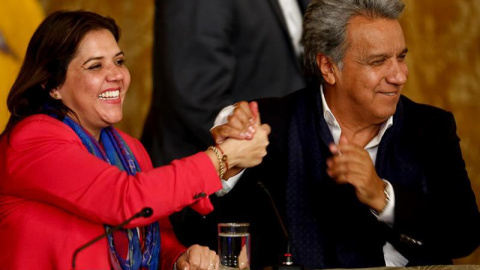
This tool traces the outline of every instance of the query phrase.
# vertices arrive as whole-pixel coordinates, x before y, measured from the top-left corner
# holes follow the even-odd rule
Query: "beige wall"
[[[480,0],[458,0],[454,1],[440,0],[405,0],[407,9],[401,21],[404,29],[409,49],[408,61],[410,73],[409,80],[404,94],[419,102],[430,104],[449,110],[455,114],[458,126],[458,133],[462,139],[461,146],[478,203],[480,204],[480,83]],[[56,9],[86,9],[113,17],[122,28],[123,33],[120,45],[127,55],[127,64],[132,74],[132,82],[125,106],[125,117],[118,127],[137,137],[141,134],[142,126],[149,106],[151,90],[151,65],[153,0],[63,0],[41,0],[47,14]],[[457,263],[480,264],[480,248],[472,255],[457,261]]]
[[[402,19],[402,23],[409,48],[408,60],[410,75],[405,94],[417,101],[437,106],[453,112],[456,118],[458,131],[461,141],[461,146],[473,188],[476,193],[478,206],[480,203],[480,82],[480,0],[458,0],[454,1],[436,0],[406,0],[406,11]],[[480,264],[480,248],[475,253],[459,262]]]

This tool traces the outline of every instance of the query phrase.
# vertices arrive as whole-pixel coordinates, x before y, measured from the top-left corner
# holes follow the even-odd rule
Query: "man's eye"
[[[371,63],[372,66],[378,66],[382,65],[385,61],[385,59],[378,59],[380,60],[376,60]]]

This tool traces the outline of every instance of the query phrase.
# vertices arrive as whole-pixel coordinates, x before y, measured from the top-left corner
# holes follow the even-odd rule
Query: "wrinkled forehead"
[[[402,51],[406,48],[405,39],[402,28],[398,20],[383,18],[372,19],[364,16],[354,16],[349,22],[347,29],[347,34],[346,38],[348,50],[352,50],[359,49],[373,53],[386,53],[385,50],[390,50],[396,52]]]

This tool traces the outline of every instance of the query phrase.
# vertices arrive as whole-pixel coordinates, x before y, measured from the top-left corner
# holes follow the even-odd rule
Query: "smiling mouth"
[[[103,100],[111,100],[119,98],[120,94],[120,90],[113,90],[111,91],[106,91],[101,93],[98,97]]]
[[[387,96],[394,96],[398,93],[396,92],[381,92],[379,93]]]

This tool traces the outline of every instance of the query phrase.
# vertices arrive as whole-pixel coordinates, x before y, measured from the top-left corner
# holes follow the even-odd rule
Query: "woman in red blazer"
[[[0,139],[0,266],[5,269],[70,269],[73,263],[77,269],[172,269],[176,263],[177,268],[215,270],[218,266],[218,256],[207,248],[194,245],[187,250],[176,239],[167,216],[188,205],[204,215],[213,209],[207,196],[223,187],[219,180],[228,169],[236,166],[249,167],[257,165],[266,153],[268,126],[256,126],[256,137],[250,141],[228,140],[222,144],[222,150],[217,146],[159,168],[154,168],[143,146],[135,139],[111,126],[122,119],[122,106],[130,81],[129,71],[124,64],[124,54],[118,46],[119,30],[114,20],[87,11],[53,12],[38,28],[31,39],[23,65],[8,97],[8,107],[12,115]],[[150,217],[134,219],[122,229],[82,250],[72,264],[73,255],[78,248],[129,218],[146,206],[153,208],[153,213]]]

